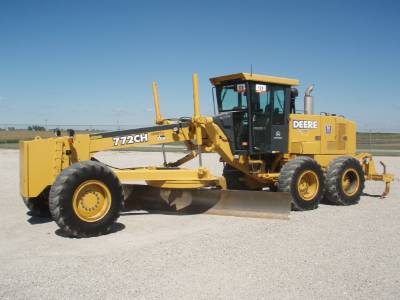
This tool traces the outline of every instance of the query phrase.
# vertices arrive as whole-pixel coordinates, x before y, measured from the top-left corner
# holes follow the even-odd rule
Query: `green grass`
[[[0,149],[19,149],[19,144],[17,143],[0,143]]]

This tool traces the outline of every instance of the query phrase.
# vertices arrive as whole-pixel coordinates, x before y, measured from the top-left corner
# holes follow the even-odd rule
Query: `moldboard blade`
[[[193,214],[202,213],[231,216],[260,218],[275,219],[288,219],[291,208],[291,198],[289,193],[258,191],[228,190],[204,189],[165,189],[152,187],[144,185],[125,185],[124,189],[130,193],[126,198],[125,205],[127,209],[141,209],[151,211],[158,211],[182,214]]]

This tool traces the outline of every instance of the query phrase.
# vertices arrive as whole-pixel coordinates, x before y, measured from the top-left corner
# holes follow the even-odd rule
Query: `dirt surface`
[[[383,183],[368,182],[360,204],[348,207],[321,205],[316,211],[302,212],[292,212],[290,221],[254,219],[205,215],[191,215],[181,216],[127,212],[121,217],[112,234],[90,239],[73,239],[64,237],[53,221],[29,216],[19,195],[18,184],[18,150],[0,150],[1,217],[0,222],[0,299],[7,299],[81,299],[109,298],[152,299],[258,299],[305,298],[400,299],[400,190],[398,178],[393,185],[391,195],[385,201],[376,197],[383,189]],[[160,153],[114,152],[97,155],[99,159],[117,166],[134,166],[161,163]],[[382,157],[390,172],[400,176],[400,158]],[[221,173],[221,166],[216,156],[208,155],[204,158],[206,164],[217,173]],[[175,153],[168,156],[172,159],[180,155]]]

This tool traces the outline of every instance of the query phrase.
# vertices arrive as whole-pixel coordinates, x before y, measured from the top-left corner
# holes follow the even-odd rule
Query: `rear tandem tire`
[[[85,161],[74,164],[60,173],[50,190],[49,204],[51,215],[58,225],[67,235],[77,237],[87,237],[96,236],[108,233],[119,216],[123,203],[123,190],[119,180],[110,168],[98,162],[90,161]]]
[[[279,191],[291,193],[292,199],[292,209],[301,211],[316,209],[318,206],[323,196],[323,188],[324,178],[322,168],[313,158],[302,156],[289,161],[282,167],[278,185]]]
[[[325,199],[329,202],[338,205],[353,205],[358,203],[359,201],[365,185],[365,179],[364,172],[360,163],[356,158],[349,156],[341,156],[332,161],[329,165],[326,173],[325,190]]]

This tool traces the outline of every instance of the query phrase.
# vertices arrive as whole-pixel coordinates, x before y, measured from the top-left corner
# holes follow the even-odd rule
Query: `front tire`
[[[77,237],[85,237],[96,236],[108,233],[115,222],[118,218],[123,204],[123,191],[119,180],[110,168],[98,162],[90,161],[85,161],[74,164],[60,173],[50,190],[49,200],[49,204],[51,215],[58,225],[67,235]]]
[[[359,201],[365,185],[365,179],[364,172],[360,163],[356,158],[348,156],[343,156],[337,158],[330,163],[327,171],[325,185],[325,198],[331,203],[339,205],[353,205],[358,203]]]
[[[37,217],[50,218],[51,216],[49,208],[49,190],[48,188],[42,192],[39,196],[35,197],[28,198],[24,197],[23,198],[24,203],[28,209],[31,215],[32,216]]]
[[[292,206],[294,210],[300,210],[300,211],[316,209],[318,206],[323,196],[323,186],[324,178],[322,168],[316,161],[309,157],[301,156],[289,161],[282,167],[278,187],[279,191],[291,193],[292,199]]]

